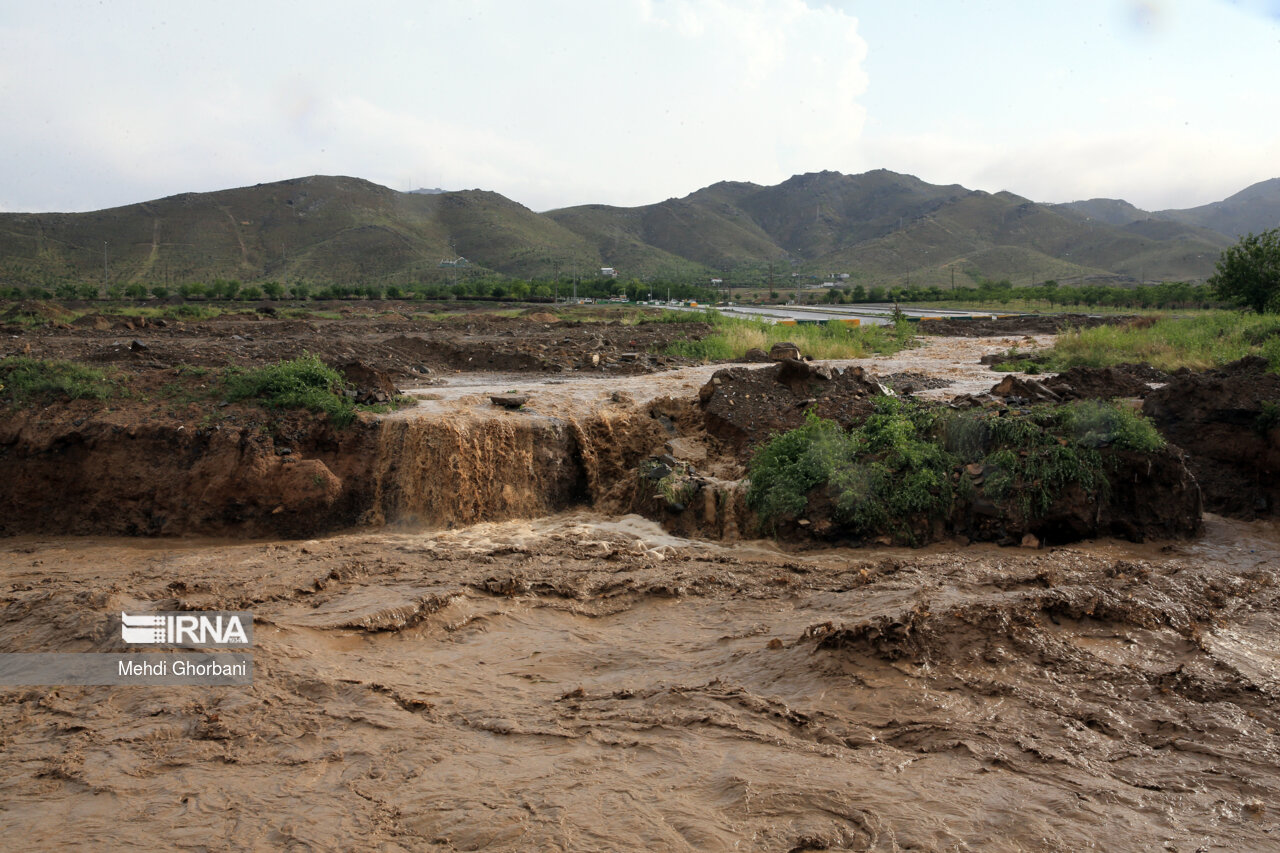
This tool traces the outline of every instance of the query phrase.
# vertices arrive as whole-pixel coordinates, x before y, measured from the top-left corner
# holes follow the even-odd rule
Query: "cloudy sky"
[[[1202,205],[1280,172],[1280,0],[481,0],[181,2],[0,2],[0,211],[94,210],[189,191],[206,191],[313,174],[352,174],[400,190],[422,187],[491,189],[538,210],[591,202],[634,205],[680,196],[722,179],[771,184],[803,171],[888,169],[989,191],[1006,189],[1042,202],[1118,196],[1148,209]]]

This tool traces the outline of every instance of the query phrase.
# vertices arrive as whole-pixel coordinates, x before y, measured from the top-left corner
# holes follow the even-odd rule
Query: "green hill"
[[[679,198],[634,208],[588,205],[537,213],[493,191],[399,192],[357,178],[314,176],[209,193],[180,195],[91,213],[0,214],[0,275],[5,282],[51,285],[65,281],[102,281],[104,267],[111,283],[176,283],[217,278],[384,284],[442,280],[454,274],[440,263],[465,256],[474,270],[522,278],[591,273],[612,266],[624,277],[694,280],[726,275],[737,283],[793,273],[818,276],[847,273],[852,282],[938,284],[1007,278],[1015,282],[1099,278],[1165,280],[1205,278],[1233,236],[1221,230],[1280,216],[1280,179],[1259,184],[1215,206],[1150,214],[1115,199],[1046,206],[1007,192],[993,194],[879,170],[857,175],[823,172],[795,176],[775,186],[721,182]]]

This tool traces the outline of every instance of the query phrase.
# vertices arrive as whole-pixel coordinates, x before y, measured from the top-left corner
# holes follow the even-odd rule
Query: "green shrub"
[[[974,483],[959,473],[960,464],[981,462],[984,494],[1027,517],[1046,512],[1062,489],[1075,485],[1094,497],[1104,498],[1109,485],[1102,447],[1153,453],[1165,444],[1150,422],[1131,409],[1093,400],[1026,410],[979,410],[955,412],[886,396],[875,399],[875,412],[860,426],[846,433],[835,423],[810,414],[802,427],[770,438],[749,463],[747,503],[758,515],[765,530],[775,529],[779,521],[804,514],[819,489],[831,503],[830,517],[863,538],[886,533],[913,543],[921,527],[950,513],[958,488],[967,497]]]
[[[1087,447],[1113,446],[1117,448],[1145,452],[1153,452],[1165,446],[1165,441],[1150,421],[1131,408],[1097,400],[1084,400],[1062,406],[1059,415],[1065,430],[1069,431],[1076,444]]]
[[[760,517],[767,528],[772,528],[779,518],[798,515],[804,511],[810,490],[831,480],[834,471],[853,462],[854,452],[846,434],[838,424],[809,413],[804,425],[796,429],[774,436],[756,452],[749,466],[750,485],[746,497],[747,503]]]
[[[324,364],[317,356],[305,354],[298,358],[247,371],[231,370],[226,376],[225,385],[229,402],[254,398],[270,408],[299,408],[326,413],[336,426],[345,426],[355,418],[355,409],[352,401],[341,393],[343,380],[338,372]]]
[[[886,532],[911,540],[914,522],[947,514],[954,496],[950,474],[956,461],[932,436],[936,416],[930,408],[885,397],[876,399],[876,412],[862,425],[846,434],[838,425],[810,414],[802,427],[772,438],[757,453],[750,463],[747,503],[759,515],[766,530],[774,528],[779,519],[798,516],[808,506],[809,493],[822,486],[833,505],[833,517],[857,535],[868,536]]]
[[[14,402],[24,402],[41,395],[58,395],[73,399],[107,399],[115,393],[116,386],[104,371],[64,361],[43,360],[20,356],[0,359],[0,380]]]

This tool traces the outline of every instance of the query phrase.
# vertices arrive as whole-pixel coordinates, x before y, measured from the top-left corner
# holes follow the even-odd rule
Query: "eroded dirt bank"
[[[0,690],[0,832],[32,849],[102,849],[150,843],[197,849],[564,850],[1260,850],[1276,848],[1280,824],[1280,662],[1274,652],[1280,536],[1274,525],[1211,519],[1201,541],[1160,547],[1108,542],[1035,552],[993,548],[821,552],[789,557],[754,542],[732,548],[677,539],[635,517],[558,516],[425,534],[357,534],[292,543],[143,542],[138,540],[10,539],[0,551],[0,649],[53,651],[119,650],[106,615],[122,609],[221,608],[255,611],[256,669],[252,688],[9,688]]]
[[[111,400],[52,401],[10,411],[0,422],[0,533],[36,532],[240,536],[309,536],[360,524],[407,523],[431,527],[541,515],[581,504],[620,510],[632,505],[633,469],[645,457],[670,451],[701,464],[709,457],[700,425],[688,422],[699,391],[718,367],[705,366],[623,377],[604,369],[583,370],[571,376],[472,372],[399,384],[420,397],[420,404],[390,417],[362,416],[354,425],[338,429],[307,413],[272,412],[246,403],[226,404],[198,397],[210,380],[203,375],[147,365],[144,352],[131,352],[130,396]],[[982,342],[936,339],[917,351],[874,361],[882,375],[918,383],[925,370],[941,375],[922,397],[990,383],[986,368],[976,362],[980,354],[1011,345],[1012,340]],[[530,399],[518,412],[495,407],[489,398],[512,391]],[[382,370],[347,368],[374,390]],[[741,460],[721,454],[729,476],[741,477]]]

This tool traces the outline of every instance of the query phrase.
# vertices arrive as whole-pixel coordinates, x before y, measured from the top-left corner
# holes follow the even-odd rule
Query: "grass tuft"
[[[16,356],[0,360],[0,381],[15,403],[22,403],[41,396],[62,396],[71,399],[107,399],[117,392],[117,386],[104,371],[61,360],[43,360],[22,356]]]
[[[355,406],[349,398],[342,394],[343,378],[337,371],[329,367],[315,355],[305,354],[298,358],[246,371],[230,369],[224,380],[228,400],[233,402],[246,399],[254,399],[271,408],[299,408],[326,413],[334,426],[346,426],[355,419]]]
[[[730,317],[711,310],[688,315],[712,325],[712,333],[699,340],[676,341],[666,348],[665,354],[709,362],[738,360],[749,350],[755,348],[767,351],[777,342],[790,342],[796,344],[804,355],[819,359],[847,359],[866,358],[873,354],[891,354],[914,345],[914,329],[909,323],[848,327],[841,324],[811,324],[784,326],[760,320]]]

